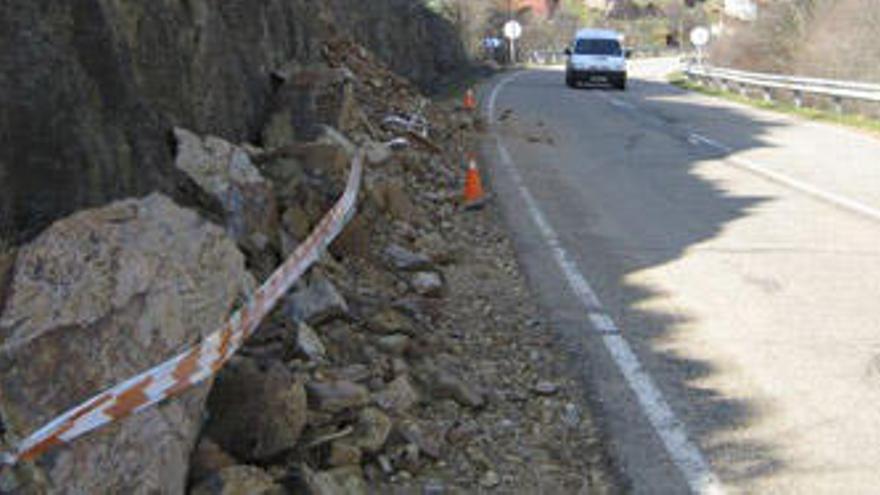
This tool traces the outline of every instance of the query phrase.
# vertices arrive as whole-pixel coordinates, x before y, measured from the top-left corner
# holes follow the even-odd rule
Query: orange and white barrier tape
[[[58,417],[18,443],[11,452],[0,452],[0,465],[14,465],[23,460],[30,460],[55,447],[66,444],[91,431],[148,408],[193,386],[212,376],[225,365],[289,289],[321,255],[331,242],[336,238],[353,215],[363,172],[363,153],[356,150],[344,194],[323,218],[311,234],[284,263],[225,324],[196,346],[153,368],[129,379],[95,396]]]

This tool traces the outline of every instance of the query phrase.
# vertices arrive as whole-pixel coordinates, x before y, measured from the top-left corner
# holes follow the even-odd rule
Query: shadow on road
[[[599,87],[572,89],[564,87],[561,73],[544,71],[526,74],[505,89],[498,102],[498,128],[525,181],[566,248],[591,283],[676,412],[687,425],[690,435],[709,459],[724,459],[712,467],[725,483],[746,486],[784,466],[773,445],[744,439],[739,430],[760,420],[765,407],[748,396],[728,397],[708,384],[720,370],[713,363],[682,354],[673,347],[676,336],[699,329],[689,317],[675,308],[658,308],[659,290],[633,281],[634,275],[679,260],[688,250],[717,236],[731,223],[750,215],[770,197],[732,195],[697,170],[702,162],[720,157],[717,151],[688,142],[694,122],[723,122],[723,127],[736,133],[729,142],[736,152],[769,145],[762,138],[776,123],[760,121],[731,107],[703,107],[681,98],[682,90],[661,82],[633,81],[628,92]],[[560,344],[569,354],[573,375],[582,376],[586,365],[589,390],[605,389],[605,397],[592,397],[593,401],[608,401],[608,383],[610,361],[595,362],[595,348],[601,346],[596,336],[586,338],[583,307],[571,302],[560,302],[561,282],[557,269],[535,259],[550,257],[531,239],[515,235],[519,255],[544,312],[560,333]],[[515,232],[530,228],[527,213],[505,202],[505,218]],[[736,311],[736,294],[706,294],[711,298],[729,297],[732,311]],[[503,189],[501,174],[495,172],[494,181]],[[551,137],[547,139],[530,139],[532,135]]]

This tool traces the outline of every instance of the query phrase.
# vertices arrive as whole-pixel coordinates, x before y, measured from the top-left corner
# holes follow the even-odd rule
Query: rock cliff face
[[[185,203],[193,184],[173,167],[174,142],[172,130],[174,125],[237,142],[258,142],[274,97],[273,71],[320,58],[323,42],[336,36],[353,36],[375,51],[395,69],[425,85],[464,63],[464,54],[447,25],[416,0],[226,0],[219,2],[204,0],[8,0],[0,6],[0,238],[28,239],[50,222],[81,208],[100,205],[114,199],[162,191]]]

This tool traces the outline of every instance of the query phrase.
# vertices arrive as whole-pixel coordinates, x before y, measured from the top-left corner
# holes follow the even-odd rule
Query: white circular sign
[[[504,26],[504,34],[506,38],[510,39],[515,40],[521,37],[522,33],[522,27],[520,23],[515,20],[509,20]]]
[[[700,47],[705,46],[708,42],[710,38],[710,33],[708,29],[704,27],[696,27],[691,31],[690,35],[690,39],[693,45]]]

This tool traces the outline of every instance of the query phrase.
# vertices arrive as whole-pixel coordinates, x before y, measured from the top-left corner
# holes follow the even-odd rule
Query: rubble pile
[[[233,493],[234,487],[249,480],[264,493],[305,490],[315,493],[454,493],[488,489],[558,493],[602,492],[611,486],[595,431],[576,383],[564,380],[552,342],[526,289],[494,209],[464,213],[458,200],[463,177],[460,158],[465,143],[473,144],[479,120],[451,103],[430,103],[407,81],[383,67],[362,47],[350,41],[334,41],[324,47],[326,66],[288,67],[279,72],[279,111],[266,127],[262,149],[248,149],[254,161],[274,185],[280,216],[279,246],[296,246],[338,194],[348,167],[347,150],[326,137],[335,130],[368,152],[368,165],[358,214],[324,259],[290,295],[234,362],[219,375],[208,403],[209,421],[192,461],[191,484],[197,493]],[[384,144],[403,136],[409,146],[392,152]],[[334,130],[310,128],[303,115]]]
[[[257,142],[237,144],[175,128],[175,167],[192,182],[193,198],[203,216],[220,225],[245,256],[245,265],[256,280],[264,280],[305,238],[341,193],[354,149],[364,149],[368,158],[357,214],[318,264],[290,292],[236,357],[217,375],[207,399],[192,410],[193,421],[205,421],[193,440],[186,484],[194,494],[281,493],[468,493],[480,490],[525,493],[602,493],[613,491],[613,481],[579,384],[567,378],[560,353],[528,292],[494,205],[466,212],[459,199],[463,181],[462,152],[476,147],[481,122],[453,102],[431,102],[356,43],[338,39],[323,47],[324,64],[289,64],[274,71],[275,101]],[[163,314],[163,304],[184,304],[163,298],[150,313]],[[65,491],[51,473],[45,475],[60,493]],[[123,492],[136,485],[115,484],[113,491]],[[168,355],[142,355],[154,363]],[[107,437],[95,435],[88,442],[105,443]],[[0,479],[0,487],[15,488],[12,481]],[[228,300],[238,288],[223,291]]]

